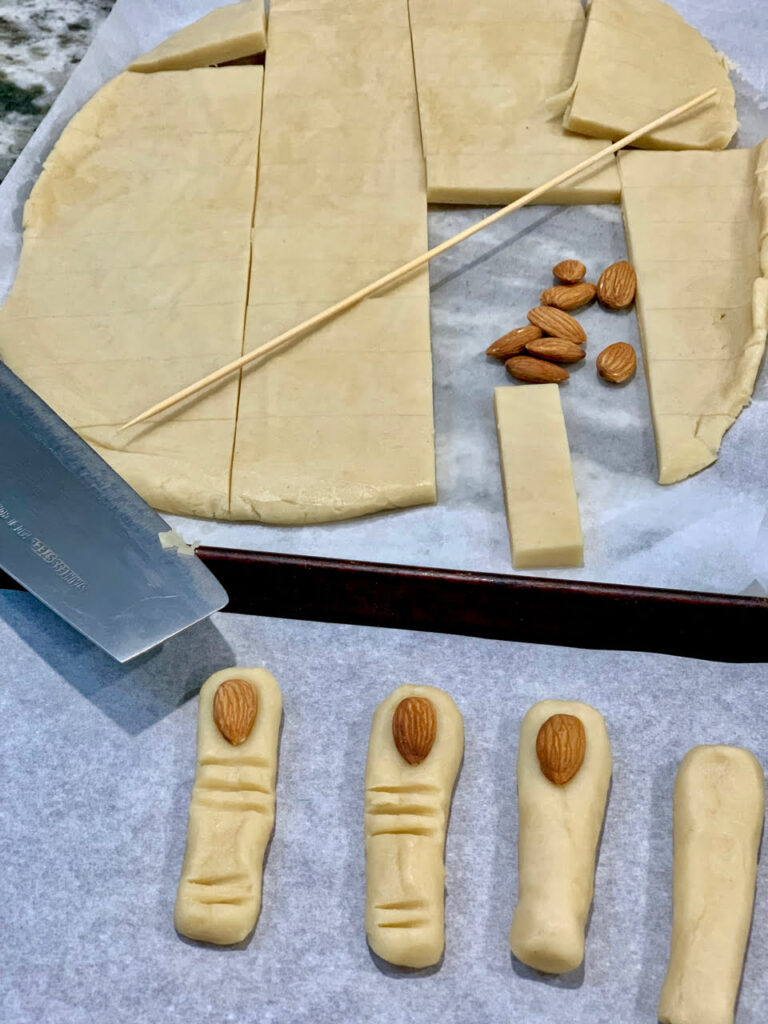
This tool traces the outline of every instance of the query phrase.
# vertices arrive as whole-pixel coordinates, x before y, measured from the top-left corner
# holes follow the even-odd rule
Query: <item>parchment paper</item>
[[[0,591],[0,645],[4,663],[0,700],[0,860],[2,864],[0,1018],[7,1024],[332,1024],[652,1024],[666,966],[671,921],[672,787],[679,760],[696,743],[724,742],[748,746],[768,764],[768,717],[764,666],[726,665],[648,654],[596,652],[355,627],[218,614],[130,666],[118,666],[29,596]],[[454,798],[447,845],[446,952],[438,969],[413,973],[392,968],[369,954],[364,933],[363,775],[371,716],[376,704],[402,682],[435,684],[450,692],[464,715],[467,747]],[[172,913],[186,834],[187,809],[195,763],[196,691],[210,672],[234,665],[264,665],[279,679],[284,697],[275,833],[265,869],[262,914],[251,939],[225,950],[191,943],[174,934]],[[543,977],[509,956],[508,932],[517,892],[515,762],[520,721],[531,702],[548,697],[586,700],[605,714],[613,748],[614,767],[583,969],[561,977]],[[756,906],[736,1024],[763,1024],[768,1000],[768,864],[759,867]]]
[[[298,528],[216,523],[169,516],[170,524],[189,541],[224,546],[437,566],[481,571],[512,572],[492,409],[492,387],[509,382],[502,365],[482,354],[493,338],[525,322],[525,314],[551,280],[550,267],[565,256],[577,256],[586,262],[590,279],[626,253],[619,207],[603,206],[572,208],[539,206],[520,211],[435,261],[430,269],[439,505],[336,524]],[[587,361],[572,370],[572,380],[561,389],[585,536],[585,567],[540,571],[541,576],[733,593],[762,590],[755,580],[767,581],[768,539],[761,528],[768,505],[768,467],[764,453],[768,427],[768,379],[761,373],[752,403],[725,437],[719,461],[696,477],[670,487],[657,486],[655,452],[643,373],[620,390],[600,382],[594,371],[594,358],[606,344],[623,339],[640,349],[634,313],[613,315],[595,307],[579,315],[589,336]],[[67,120],[101,84],[172,31],[218,4],[210,0],[119,0],[87,54],[0,189],[0,296],[11,286],[20,244],[21,208],[43,160]],[[718,10],[691,0],[675,0],[674,5],[736,63],[733,75],[741,123],[738,145],[751,145],[768,135],[768,72],[764,58],[768,26],[768,5],[744,0]],[[433,209],[429,215],[430,243],[437,243],[486,214],[486,209]]]

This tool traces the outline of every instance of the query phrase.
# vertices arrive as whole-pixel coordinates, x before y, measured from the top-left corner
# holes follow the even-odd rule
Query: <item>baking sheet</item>
[[[551,280],[550,266],[567,255],[583,258],[591,278],[626,253],[619,207],[534,207],[520,211],[436,260],[430,268],[434,362],[438,505],[334,524],[296,528],[219,523],[173,517],[168,520],[188,541],[229,547],[496,572],[512,572],[492,409],[492,390],[508,381],[502,365],[482,354],[492,339],[525,321],[525,314]],[[579,315],[589,336],[588,357],[561,389],[585,536],[584,568],[541,570],[540,576],[731,593],[761,593],[768,561],[768,471],[763,441],[768,434],[768,380],[762,371],[752,403],[725,437],[718,463],[690,480],[665,488],[657,486],[654,444],[643,374],[623,389],[604,384],[594,373],[594,357],[606,344],[621,340],[639,346],[634,313],[614,315],[594,307]],[[210,0],[118,1],[87,54],[0,189],[0,296],[10,288],[20,244],[21,207],[43,160],[67,120],[100,85],[167,34],[218,4]],[[752,145],[768,134],[768,72],[764,59],[764,42],[768,34],[768,6],[749,0],[740,0],[725,11],[679,0],[674,5],[733,60],[740,120],[739,145]],[[486,209],[433,209],[429,215],[430,243],[437,243],[485,215]]]
[[[672,785],[680,758],[697,742],[745,744],[768,764],[768,719],[763,666],[727,665],[656,655],[575,650],[409,632],[218,614],[129,666],[118,666],[26,594],[0,592],[0,647],[4,657],[0,742],[0,857],[3,863],[1,1017],[8,1024],[92,1024],[221,1024],[226,1021],[284,1024],[339,1022],[482,1024],[602,1024],[656,1022],[655,1009],[666,966],[671,919]],[[416,973],[394,969],[370,955],[364,933],[363,777],[369,726],[375,704],[403,682],[439,685],[451,693],[465,717],[466,749],[453,803],[447,847],[446,952],[439,968]],[[262,914],[252,937],[237,948],[219,949],[184,941],[173,930],[172,913],[185,839],[187,807],[194,772],[197,689],[212,671],[232,665],[265,665],[281,683],[284,697],[276,825],[265,871]],[[540,975],[511,959],[507,940],[517,889],[515,759],[520,720],[530,704],[546,697],[587,700],[605,714],[613,748],[614,768],[583,968],[558,978]],[[736,1024],[763,1024],[768,996],[768,864],[759,868],[755,912]]]

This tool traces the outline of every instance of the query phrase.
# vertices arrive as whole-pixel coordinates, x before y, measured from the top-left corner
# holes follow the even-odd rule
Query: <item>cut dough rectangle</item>
[[[229,481],[239,382],[233,378],[169,415],[121,434],[117,427],[136,412],[241,354],[249,265],[263,71],[258,67],[234,67],[141,75],[127,72],[110,82],[75,116],[48,160],[26,206],[24,249],[14,290],[0,313],[0,355],[152,505],[172,513],[227,517],[229,506]],[[206,147],[233,162],[220,165],[202,154]],[[187,149],[202,156],[198,163],[189,159]]]
[[[584,28],[584,14],[579,0],[537,0],[534,13],[528,0],[485,0],[480,4],[447,4],[442,0],[409,0],[422,133],[427,169],[427,187],[429,202],[490,204],[509,202],[602,148],[600,143],[562,130],[561,111],[548,106],[547,101],[567,88],[575,71]],[[620,184],[612,157],[603,164],[541,197],[544,203],[617,202]]]
[[[263,133],[244,349],[252,349],[427,249],[426,203],[406,0],[343,7],[275,1],[270,8],[270,54],[266,72]],[[232,474],[231,517],[294,524],[347,518],[375,511],[435,501],[435,485],[427,271],[421,271],[259,366],[243,372]]]
[[[750,399],[764,349],[768,322],[768,249],[760,256],[761,240],[768,232],[768,196],[760,188],[768,161],[768,142],[753,149],[713,152],[623,153],[619,161],[628,249],[638,277],[637,306],[657,449],[660,484],[677,482],[714,462],[724,434]]]
[[[494,405],[498,435],[500,460],[513,562],[515,568],[559,566],[578,566],[583,564],[583,540],[567,436],[557,383],[495,388]]]
[[[147,73],[171,70],[183,70],[234,61],[249,56],[263,53],[266,48],[266,17],[264,0],[242,0],[242,2],[229,4],[218,8],[172,35],[151,51],[129,65],[129,70]]]
[[[706,106],[634,142],[635,147],[678,149],[723,149],[737,130],[734,94],[723,57],[671,7],[660,0],[589,0],[586,30],[574,81],[572,98],[562,121],[568,130],[603,139],[616,139],[714,86],[719,92]]]

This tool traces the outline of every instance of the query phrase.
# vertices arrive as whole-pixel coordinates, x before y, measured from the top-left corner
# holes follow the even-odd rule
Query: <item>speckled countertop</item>
[[[0,181],[4,177],[66,81],[74,64],[80,60],[90,43],[97,28],[113,6],[114,0],[0,0]]]

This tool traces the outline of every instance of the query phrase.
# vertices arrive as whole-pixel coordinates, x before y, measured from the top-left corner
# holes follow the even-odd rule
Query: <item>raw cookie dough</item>
[[[724,746],[698,746],[689,751],[680,764],[674,792],[674,909],[669,966],[661,994],[658,1013],[661,1024],[732,1024],[752,917],[758,857],[764,814],[764,781],[762,767],[751,752],[743,748]]]
[[[549,98],[565,89],[573,78],[584,29],[584,16],[580,0],[495,0],[466,3],[462,0],[409,0],[423,144],[427,168],[427,193],[430,203],[500,204],[509,202],[603,148],[603,143],[564,132],[561,122],[562,107],[556,111],[546,105]],[[604,163],[542,196],[542,203],[618,202],[619,182],[613,158],[607,158]]]
[[[431,686],[405,685],[395,690],[377,707],[372,720],[365,777],[365,841],[367,892],[365,922],[369,945],[375,954],[394,964],[417,968],[429,967],[440,959],[444,946],[444,848],[452,794],[463,753],[463,719],[453,700],[444,692]],[[400,702],[409,697],[425,697],[433,704],[437,724],[435,738],[428,756],[419,764],[409,764],[395,746],[392,729],[393,717]]]
[[[182,70],[229,62],[264,52],[266,48],[266,21],[264,0],[243,0],[243,2],[229,4],[215,9],[205,16],[182,29],[161,43],[154,49],[129,65],[129,71],[154,72],[166,70]]]
[[[25,207],[23,252],[13,291],[0,313],[0,357],[153,506],[168,513],[226,518],[229,510],[229,481],[238,392],[236,376],[163,416],[120,434],[118,427],[137,412],[241,354],[250,254],[250,230],[255,191],[263,68],[250,66],[141,74],[125,72],[103,87],[68,124],[47,160]]]
[[[513,563],[514,568],[564,566],[579,566],[583,564],[583,539],[568,442],[562,410],[558,384],[548,384],[499,387],[493,392],[502,479]]]
[[[219,944],[234,944],[245,938],[254,927],[260,912],[264,854],[275,824],[275,789],[282,704],[280,688],[274,678],[263,668],[229,668],[210,676],[200,691],[197,740],[197,764],[190,805],[186,848],[174,913],[175,928],[188,938]],[[220,733],[213,716],[215,694],[220,685],[229,678],[250,681],[257,693],[257,712],[253,727],[244,742],[234,746]]]
[[[724,149],[737,129],[734,92],[723,57],[671,7],[660,0],[592,0],[588,5],[587,26],[563,126],[571,131],[604,139],[617,139],[714,86],[719,94],[700,109],[633,142],[634,147],[670,149]]]
[[[622,153],[619,162],[628,250],[639,280],[636,301],[658,457],[659,483],[680,481],[715,461],[724,434],[750,399],[763,354],[768,326],[768,141],[752,149],[721,152]]]
[[[276,0],[271,4],[259,176],[245,342],[247,352],[427,249],[426,199],[406,0],[380,0],[342,7],[327,0]],[[286,524],[323,522],[435,501],[435,487],[428,273],[425,269],[338,318],[263,363],[243,370],[232,475],[231,517]]]
[[[521,725],[517,765],[519,816],[518,855],[518,898],[510,933],[510,949],[520,961],[543,972],[560,973],[576,969],[584,960],[585,928],[593,895],[596,854],[611,776],[612,762],[610,743],[603,716],[588,704],[547,699],[530,707]],[[586,736],[584,760],[576,774],[563,785],[556,785],[543,774],[536,752],[537,735],[543,723],[556,714],[576,716],[582,722]]]

